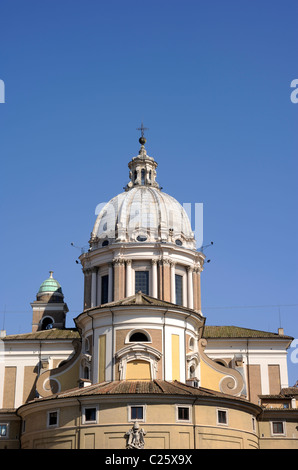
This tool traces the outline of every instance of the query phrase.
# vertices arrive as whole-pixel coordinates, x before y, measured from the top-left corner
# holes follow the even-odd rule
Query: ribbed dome
[[[133,186],[129,191],[121,193],[109,201],[101,211],[98,216],[92,232],[92,239],[103,242],[104,240],[120,242],[153,242],[164,241],[171,242],[191,248],[195,248],[195,242],[189,219],[182,205],[174,198],[163,192],[159,189],[151,186]]]
[[[53,294],[59,294],[63,295],[61,286],[58,281],[53,278],[53,273],[54,272],[50,271],[50,277],[44,281],[41,285],[37,294],[44,294],[48,293]]]

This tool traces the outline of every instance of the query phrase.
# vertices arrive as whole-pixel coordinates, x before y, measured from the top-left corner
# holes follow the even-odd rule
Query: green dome
[[[54,272],[50,271],[50,277],[44,281],[41,285],[39,289],[38,294],[47,293],[57,293],[62,294],[62,290],[61,286],[58,281],[53,278],[53,273]]]

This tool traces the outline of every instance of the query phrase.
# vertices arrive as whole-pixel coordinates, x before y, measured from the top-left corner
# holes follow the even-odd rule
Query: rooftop
[[[75,329],[63,329],[53,328],[51,329],[34,332],[12,335],[8,335],[2,338],[3,341],[12,341],[16,340],[20,341],[21,340],[25,341],[44,340],[51,340],[55,341],[57,340],[74,339],[80,337],[79,332]]]
[[[180,395],[186,397],[220,397],[230,399],[235,399],[235,397],[219,392],[203,388],[198,388],[176,381],[152,380],[154,381],[116,381],[99,383],[80,388],[80,387],[59,393],[43,398],[38,398],[32,401],[48,400],[60,398],[67,398],[100,395],[125,395],[129,394],[162,395]],[[236,397],[236,399],[247,403],[247,399]]]
[[[285,335],[281,335],[277,333],[251,329],[241,327],[233,326],[210,326],[206,325],[204,330],[203,337],[207,339],[210,338],[264,338],[280,338],[292,340],[293,338],[289,336]]]

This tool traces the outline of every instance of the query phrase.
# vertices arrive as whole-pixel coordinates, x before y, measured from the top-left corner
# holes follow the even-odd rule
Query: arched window
[[[85,352],[89,352],[90,351],[90,347],[89,338],[85,338]]]
[[[89,369],[86,365],[84,368],[83,375],[84,373],[84,379],[89,379],[90,377]]]
[[[143,168],[141,171],[141,184],[144,185],[145,183],[145,171]]]
[[[132,342],[148,342],[149,340],[148,336],[144,333],[140,331],[141,332],[136,332],[131,335],[129,341]]]
[[[53,328],[53,323],[54,323],[53,319],[49,317],[45,317],[42,321],[41,328],[41,330],[48,330],[52,328]]]

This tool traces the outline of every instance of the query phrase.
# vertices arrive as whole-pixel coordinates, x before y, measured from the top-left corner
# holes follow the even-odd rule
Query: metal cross
[[[144,137],[144,132],[145,130],[149,130],[149,129],[144,127],[143,125],[143,121],[141,124],[141,127],[136,129],[141,131],[141,136]]]

